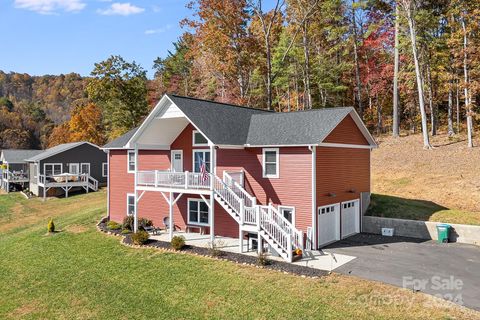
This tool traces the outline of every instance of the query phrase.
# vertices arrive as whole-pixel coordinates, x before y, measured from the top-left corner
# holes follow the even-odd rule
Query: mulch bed
[[[212,249],[201,247],[187,245],[180,251],[173,250],[169,242],[155,240],[149,239],[147,243],[141,246],[135,245],[133,243],[130,234],[122,235],[120,230],[108,230],[106,224],[106,220],[104,217],[97,226],[100,231],[117,236],[123,237],[122,242],[123,244],[134,247],[155,248],[171,252],[179,252],[189,254],[216,258],[222,260],[230,261],[239,264],[255,266],[255,267],[273,270],[286,273],[289,273],[306,277],[321,277],[329,274],[329,272],[313,268],[291,264],[291,263],[272,260],[268,260],[268,265],[263,266],[259,266],[257,262],[257,257],[245,255],[246,254],[235,253],[218,250],[213,251]]]

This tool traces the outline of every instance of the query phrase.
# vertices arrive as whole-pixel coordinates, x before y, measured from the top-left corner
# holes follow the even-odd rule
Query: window
[[[197,199],[188,199],[188,224],[208,225],[209,223],[209,209],[207,205],[203,200]]]
[[[279,208],[280,214],[294,226],[295,226],[295,208],[293,207],[281,206],[277,207]]]
[[[135,195],[133,194],[127,194],[127,216],[134,215],[135,211]]]
[[[38,167],[37,163],[34,163],[33,166],[33,177],[36,178],[37,178],[37,175]]]
[[[207,172],[210,172],[210,151],[208,150],[194,150],[193,153],[194,162],[193,164],[194,172],[200,172],[200,168],[202,163],[205,162]]]
[[[278,178],[279,176],[279,149],[277,148],[264,148],[263,151],[263,177],[266,178]]]
[[[44,172],[45,176],[47,176],[60,175],[62,172],[62,164],[56,163],[46,163],[48,164],[44,164]]]
[[[324,214],[328,213],[335,212],[335,206],[329,206],[325,207],[319,208],[319,214]]]
[[[108,163],[102,163],[102,177],[107,177],[108,175]]]
[[[82,174],[86,174],[90,175],[90,163],[81,163],[80,172]]]
[[[128,159],[127,168],[129,173],[133,173],[135,170],[135,151],[128,151]]]
[[[193,146],[206,146],[208,145],[208,141],[199,131],[195,130],[193,130]]]
[[[71,174],[75,174],[75,175],[79,174],[79,164],[77,163],[70,163],[69,166],[69,173]]]

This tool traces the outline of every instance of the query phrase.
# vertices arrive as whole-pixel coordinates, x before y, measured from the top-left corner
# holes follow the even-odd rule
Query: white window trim
[[[262,174],[263,178],[279,178],[279,171],[280,166],[279,159],[279,148],[263,148],[262,151]],[[273,175],[267,175],[266,172],[266,161],[265,163],[266,158],[265,153],[268,151],[275,151],[276,153],[276,173]]]
[[[171,163],[170,170],[173,172],[174,167],[173,169],[174,155],[175,153],[179,153],[181,154],[182,166],[182,173],[184,168],[183,159],[184,161],[183,154],[183,150],[181,149],[174,149],[176,150],[171,150]]]
[[[54,166],[59,165],[60,166],[60,170],[62,174],[63,172],[63,164],[61,163],[44,163],[44,168],[43,175],[47,176],[46,175],[46,166],[51,165],[53,166],[52,169],[52,174],[55,175],[54,168]]]
[[[38,175],[38,165],[37,163],[33,163],[33,178],[35,178],[36,179]]]
[[[193,130],[192,133],[192,146],[208,146],[208,140],[201,132],[197,130]],[[207,141],[206,143],[201,143],[199,144],[195,143],[195,134],[198,133],[202,135]]]
[[[88,174],[91,175],[91,167],[90,163],[80,163],[80,169],[79,173],[82,174],[82,166],[84,165],[88,165]]]
[[[103,162],[102,165],[102,177],[108,177],[108,162]],[[105,166],[107,170],[107,174],[105,176]]]
[[[77,174],[81,173],[80,172],[80,167],[79,163],[69,163],[68,166],[68,170],[70,174],[71,172],[71,170],[72,166],[76,166],[77,168]]]
[[[134,197],[134,203],[135,201],[135,194],[133,193],[127,193],[126,198],[126,215],[128,216],[132,216],[135,214],[129,214],[129,199],[130,197]],[[135,212],[135,209],[134,210]]]
[[[134,167],[135,165],[135,151],[133,150],[128,150],[127,155],[127,172],[129,173],[133,173],[136,171],[134,170],[130,170],[130,163],[129,158],[130,160],[130,154],[134,154]]]
[[[292,212],[292,222],[291,222],[294,227],[295,227],[296,217],[296,212],[295,207],[291,206],[280,206],[279,204],[278,209],[279,211],[283,218],[284,216],[283,211],[284,209],[291,210]]]
[[[208,223],[203,223],[192,221],[190,221],[190,202],[193,201],[198,202],[198,214],[200,214],[200,202],[202,202],[206,204],[208,208],[208,204],[202,199],[198,198],[188,198],[187,201],[187,224],[189,225],[206,226],[210,226],[210,208],[208,209],[209,213],[208,218],[209,219]],[[200,220],[200,215],[199,218]]]
[[[196,157],[195,155],[197,152],[208,153],[210,154],[210,171],[214,172],[213,171],[212,164],[212,155],[210,149],[193,149],[192,152],[192,172],[195,172],[195,161]]]

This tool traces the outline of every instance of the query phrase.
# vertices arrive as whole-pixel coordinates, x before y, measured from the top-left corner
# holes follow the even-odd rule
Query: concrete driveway
[[[397,286],[416,290],[438,296],[476,310],[480,310],[480,246],[453,243],[445,244],[438,244],[433,241],[426,241],[417,239],[398,237],[385,237],[367,234],[359,234],[325,247],[324,251],[329,253],[353,256],[357,258],[335,269],[335,272],[348,274],[371,280],[379,281]]]

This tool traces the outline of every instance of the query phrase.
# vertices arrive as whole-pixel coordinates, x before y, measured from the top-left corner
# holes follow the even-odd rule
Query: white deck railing
[[[188,189],[210,189],[210,175],[209,173],[205,179],[201,173],[187,172],[176,172],[153,170],[155,171],[137,171],[137,185],[140,186],[163,188]]]
[[[251,196],[231,175],[230,173],[224,172],[224,178],[225,182],[230,189],[241,199],[243,199],[244,203],[245,212],[244,213],[244,223],[251,224],[256,224],[256,211],[255,206],[256,208],[257,202],[256,197]]]
[[[50,175],[39,175],[38,181],[40,185],[49,186],[68,186],[70,185],[75,186],[79,186],[88,185],[89,178],[89,174],[76,174],[62,173],[64,174]]]
[[[29,176],[27,172],[17,171],[6,171],[6,170],[2,172],[2,180],[10,182],[29,181]]]

